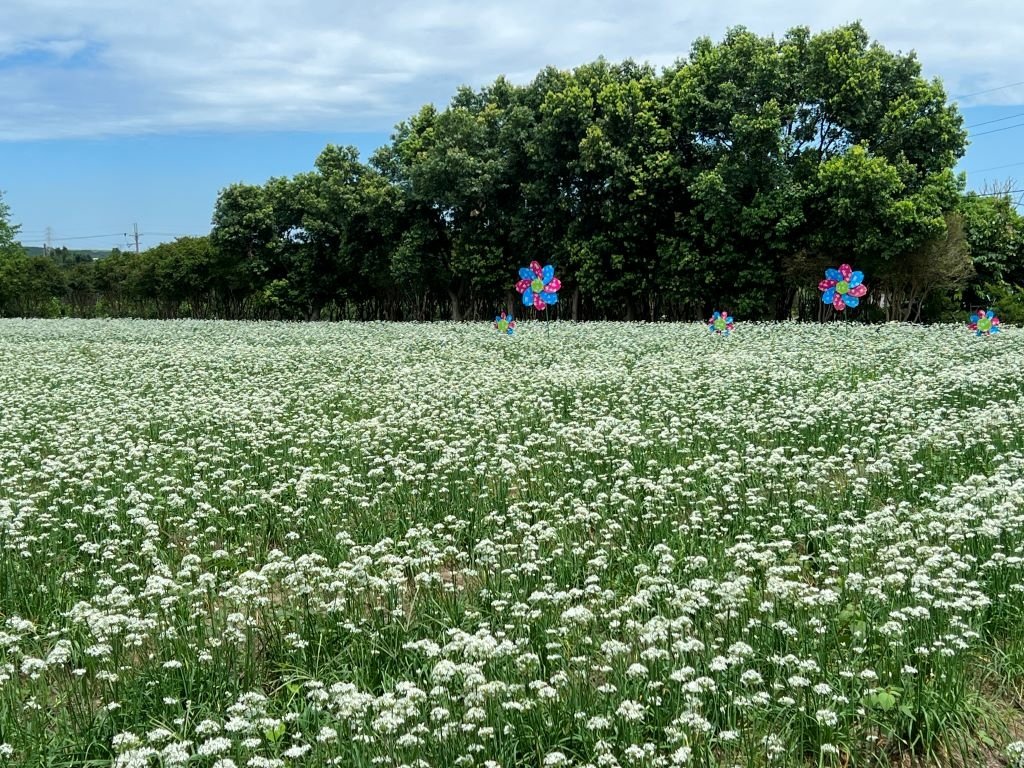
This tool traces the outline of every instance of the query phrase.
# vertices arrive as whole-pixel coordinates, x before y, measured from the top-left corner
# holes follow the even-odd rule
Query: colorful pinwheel
[[[868,289],[863,283],[863,273],[859,271],[853,271],[849,264],[843,264],[837,269],[829,269],[825,270],[826,279],[819,282],[818,290],[823,292],[822,303],[830,304],[838,311],[843,311],[848,307],[853,308],[858,306],[860,298],[867,294]]]
[[[970,315],[968,328],[975,332],[976,336],[995,334],[1000,331],[1000,321],[992,309],[985,311],[980,310]]]
[[[554,268],[550,264],[543,267],[536,261],[532,261],[528,267],[520,268],[519,273],[520,279],[516,285],[516,289],[522,296],[523,306],[532,306],[536,309],[542,311],[549,305],[557,303],[557,293],[561,287],[560,280],[554,276]]]
[[[714,311],[712,316],[708,323],[708,327],[709,331],[724,336],[728,336],[733,329],[735,324],[732,316],[725,312]]]
[[[507,313],[503,311],[499,315],[495,317],[494,324],[494,328],[500,332],[509,335],[513,335],[516,324],[513,316],[505,314]]]

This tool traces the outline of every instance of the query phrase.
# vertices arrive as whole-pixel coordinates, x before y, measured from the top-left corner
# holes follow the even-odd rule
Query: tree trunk
[[[463,318],[460,306],[459,296],[456,292],[449,290],[451,317],[452,322],[461,322]]]
[[[572,322],[579,322],[580,302],[580,291],[578,286],[573,290],[572,301]]]
[[[776,321],[784,321],[789,319],[792,315],[794,303],[797,297],[797,288],[790,287],[783,290],[780,295],[780,299],[777,303],[776,316]]]

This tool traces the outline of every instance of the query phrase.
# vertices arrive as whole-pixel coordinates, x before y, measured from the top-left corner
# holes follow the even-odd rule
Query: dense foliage
[[[825,267],[849,261],[865,272],[872,292],[855,314],[868,319],[944,319],[968,306],[998,300],[1013,314],[1024,279],[1022,219],[1004,197],[962,197],[962,183],[951,171],[966,146],[962,119],[938,82],[925,80],[915,55],[888,51],[853,24],[816,34],[797,27],[778,40],[735,27],[719,42],[700,38],[685,59],[660,72],[645,64],[597,61],[568,72],[547,68],[526,86],[500,79],[478,91],[462,87],[444,110],[429,105],[397,126],[391,141],[364,164],[355,149],[328,145],[307,174],[224,188],[217,199],[210,238],[186,238],[137,255],[119,253],[98,263],[66,264],[60,272],[21,259],[0,288],[0,309],[7,314],[69,313],[155,317],[424,319],[492,316],[496,309],[514,306],[516,268],[533,260],[555,264],[565,289],[555,314],[566,318],[700,318],[713,307],[728,307],[744,318],[823,317],[815,286]]]

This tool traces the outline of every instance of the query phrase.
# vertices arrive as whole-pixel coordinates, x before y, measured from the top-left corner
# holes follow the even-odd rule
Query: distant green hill
[[[94,259],[100,259],[104,258],[110,254],[110,250],[76,250],[52,249],[56,261],[59,256],[64,256],[66,260],[73,261],[77,260]],[[24,249],[27,255],[32,256],[41,256],[45,255],[44,248],[37,246],[25,246]]]

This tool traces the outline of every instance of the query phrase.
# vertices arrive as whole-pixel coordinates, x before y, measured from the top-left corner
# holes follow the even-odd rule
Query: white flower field
[[[557,766],[807,766],[1024,764],[1020,714],[1024,695],[1024,331],[975,338],[964,326],[743,324],[728,339],[709,334],[705,325],[521,323],[510,338],[480,324],[258,324],[184,321],[10,321],[0,322],[0,764],[62,766],[344,766],[398,768]]]

